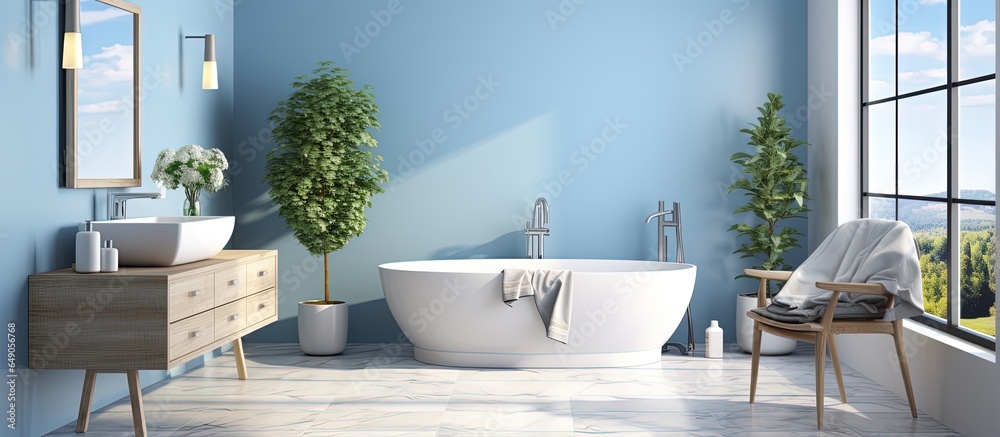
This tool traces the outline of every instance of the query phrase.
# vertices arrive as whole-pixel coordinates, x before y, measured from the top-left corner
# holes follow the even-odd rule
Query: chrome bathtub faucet
[[[526,223],[525,227],[527,259],[542,259],[544,256],[544,237],[550,234],[548,226],[549,216],[549,206],[547,201],[544,197],[540,197],[535,200],[533,217],[531,221]]]
[[[163,199],[165,195],[161,192],[137,193],[108,193],[108,220],[127,219],[126,206],[127,200],[136,199]]]
[[[648,216],[645,221],[648,225],[652,219],[657,218],[658,258],[658,262],[667,262],[667,249],[668,243],[666,231],[669,227],[675,228],[675,234],[677,241],[676,262],[680,263],[684,263],[684,253],[680,212],[680,206],[678,202],[673,202],[673,206],[672,210],[665,210],[665,201],[659,201],[658,206],[658,211]],[[666,216],[670,216],[669,221]]]
[[[665,210],[665,201],[658,201],[658,211],[649,215],[644,222],[649,223],[657,217],[657,234],[658,262],[668,262],[668,245],[667,228],[674,228],[677,246],[676,251],[676,263],[685,263],[682,231],[680,206],[679,202],[673,202],[672,210]],[[691,310],[689,305],[686,311],[688,330],[688,341],[687,345],[676,343],[667,343],[663,345],[662,352],[666,352],[672,347],[676,348],[683,355],[693,355],[695,347]]]

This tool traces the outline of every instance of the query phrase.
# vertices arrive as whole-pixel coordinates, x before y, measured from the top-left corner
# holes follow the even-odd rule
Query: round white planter
[[[757,307],[757,297],[756,293],[737,295],[736,312],[737,343],[740,349],[747,353],[752,353],[753,343],[753,321],[745,314],[752,309]],[[773,335],[765,332],[762,336],[761,349],[761,355],[783,355],[791,353],[795,348],[797,344],[796,340],[786,338]],[[770,304],[770,299],[767,299],[767,304]]]
[[[303,352],[308,355],[336,355],[342,353],[346,348],[348,328],[348,304],[341,302],[331,304],[315,303],[306,303],[315,301],[305,301],[298,304],[298,328],[300,347]]]

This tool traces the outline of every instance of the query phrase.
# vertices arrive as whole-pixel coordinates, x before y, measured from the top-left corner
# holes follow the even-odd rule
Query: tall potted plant
[[[755,152],[751,154],[740,152],[731,155],[731,161],[740,166],[746,176],[739,179],[729,187],[729,192],[740,191],[746,196],[746,203],[735,210],[733,214],[750,213],[759,219],[756,224],[736,223],[728,231],[735,231],[743,242],[734,253],[741,254],[741,258],[754,258],[757,262],[754,268],[768,270],[791,270],[791,266],[784,261],[783,254],[793,248],[799,247],[797,236],[803,235],[797,229],[786,224],[788,219],[803,218],[809,210],[805,203],[809,198],[807,191],[808,183],[805,166],[793,152],[795,148],[809,144],[792,137],[785,121],[778,113],[784,107],[781,94],[767,93],[768,101],[756,109],[762,114],[752,126],[739,131],[750,136],[749,145],[753,146]],[[756,292],[737,296],[737,343],[744,352],[752,349],[753,323],[745,313],[757,305]],[[765,333],[761,349],[762,354],[779,354],[790,353],[795,347],[796,341],[775,336]],[[775,289],[774,284],[769,284],[768,295]]]
[[[300,243],[314,256],[322,255],[324,262],[324,299],[298,302],[298,323],[300,346],[304,353],[312,355],[333,355],[341,353],[346,348],[348,311],[347,303],[330,299],[329,254],[344,247],[352,237],[361,235],[366,225],[365,208],[370,207],[373,194],[384,192],[380,185],[388,181],[388,173],[378,165],[382,158],[370,151],[378,145],[369,130],[379,128],[378,111],[370,85],[356,90],[347,70],[333,67],[331,61],[321,62],[310,76],[298,76],[292,84],[293,92],[272,111],[269,120],[275,124],[271,134],[278,146],[268,153],[264,180],[270,184],[270,195],[279,208],[279,213]]]

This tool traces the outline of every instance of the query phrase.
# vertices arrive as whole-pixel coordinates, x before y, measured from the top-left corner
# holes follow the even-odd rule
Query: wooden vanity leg
[[[244,380],[248,379],[246,365],[242,343],[241,336],[232,341],[233,348],[238,374],[240,380]]]
[[[142,399],[141,387],[139,380],[138,370],[130,370],[126,371],[128,382],[131,405],[134,425],[136,437],[145,437],[147,434]]]
[[[86,370],[77,424],[76,429],[76,433],[85,433],[88,427],[96,378],[96,371],[92,370]]]

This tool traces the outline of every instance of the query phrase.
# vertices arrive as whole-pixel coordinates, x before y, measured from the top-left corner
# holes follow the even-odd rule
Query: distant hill
[[[945,228],[947,221],[947,205],[942,203],[907,200],[899,200],[899,219],[908,224],[914,232],[941,230]],[[975,231],[992,227],[995,220],[995,207],[991,206],[969,205],[961,205],[962,230]],[[959,198],[974,200],[995,200],[995,194],[987,190],[961,190]],[[928,197],[944,197],[946,193],[936,193]]]
[[[964,199],[975,200],[996,200],[996,194],[988,190],[960,190],[960,198]],[[933,194],[927,195],[927,197],[939,197],[944,198],[946,195],[945,191]]]

